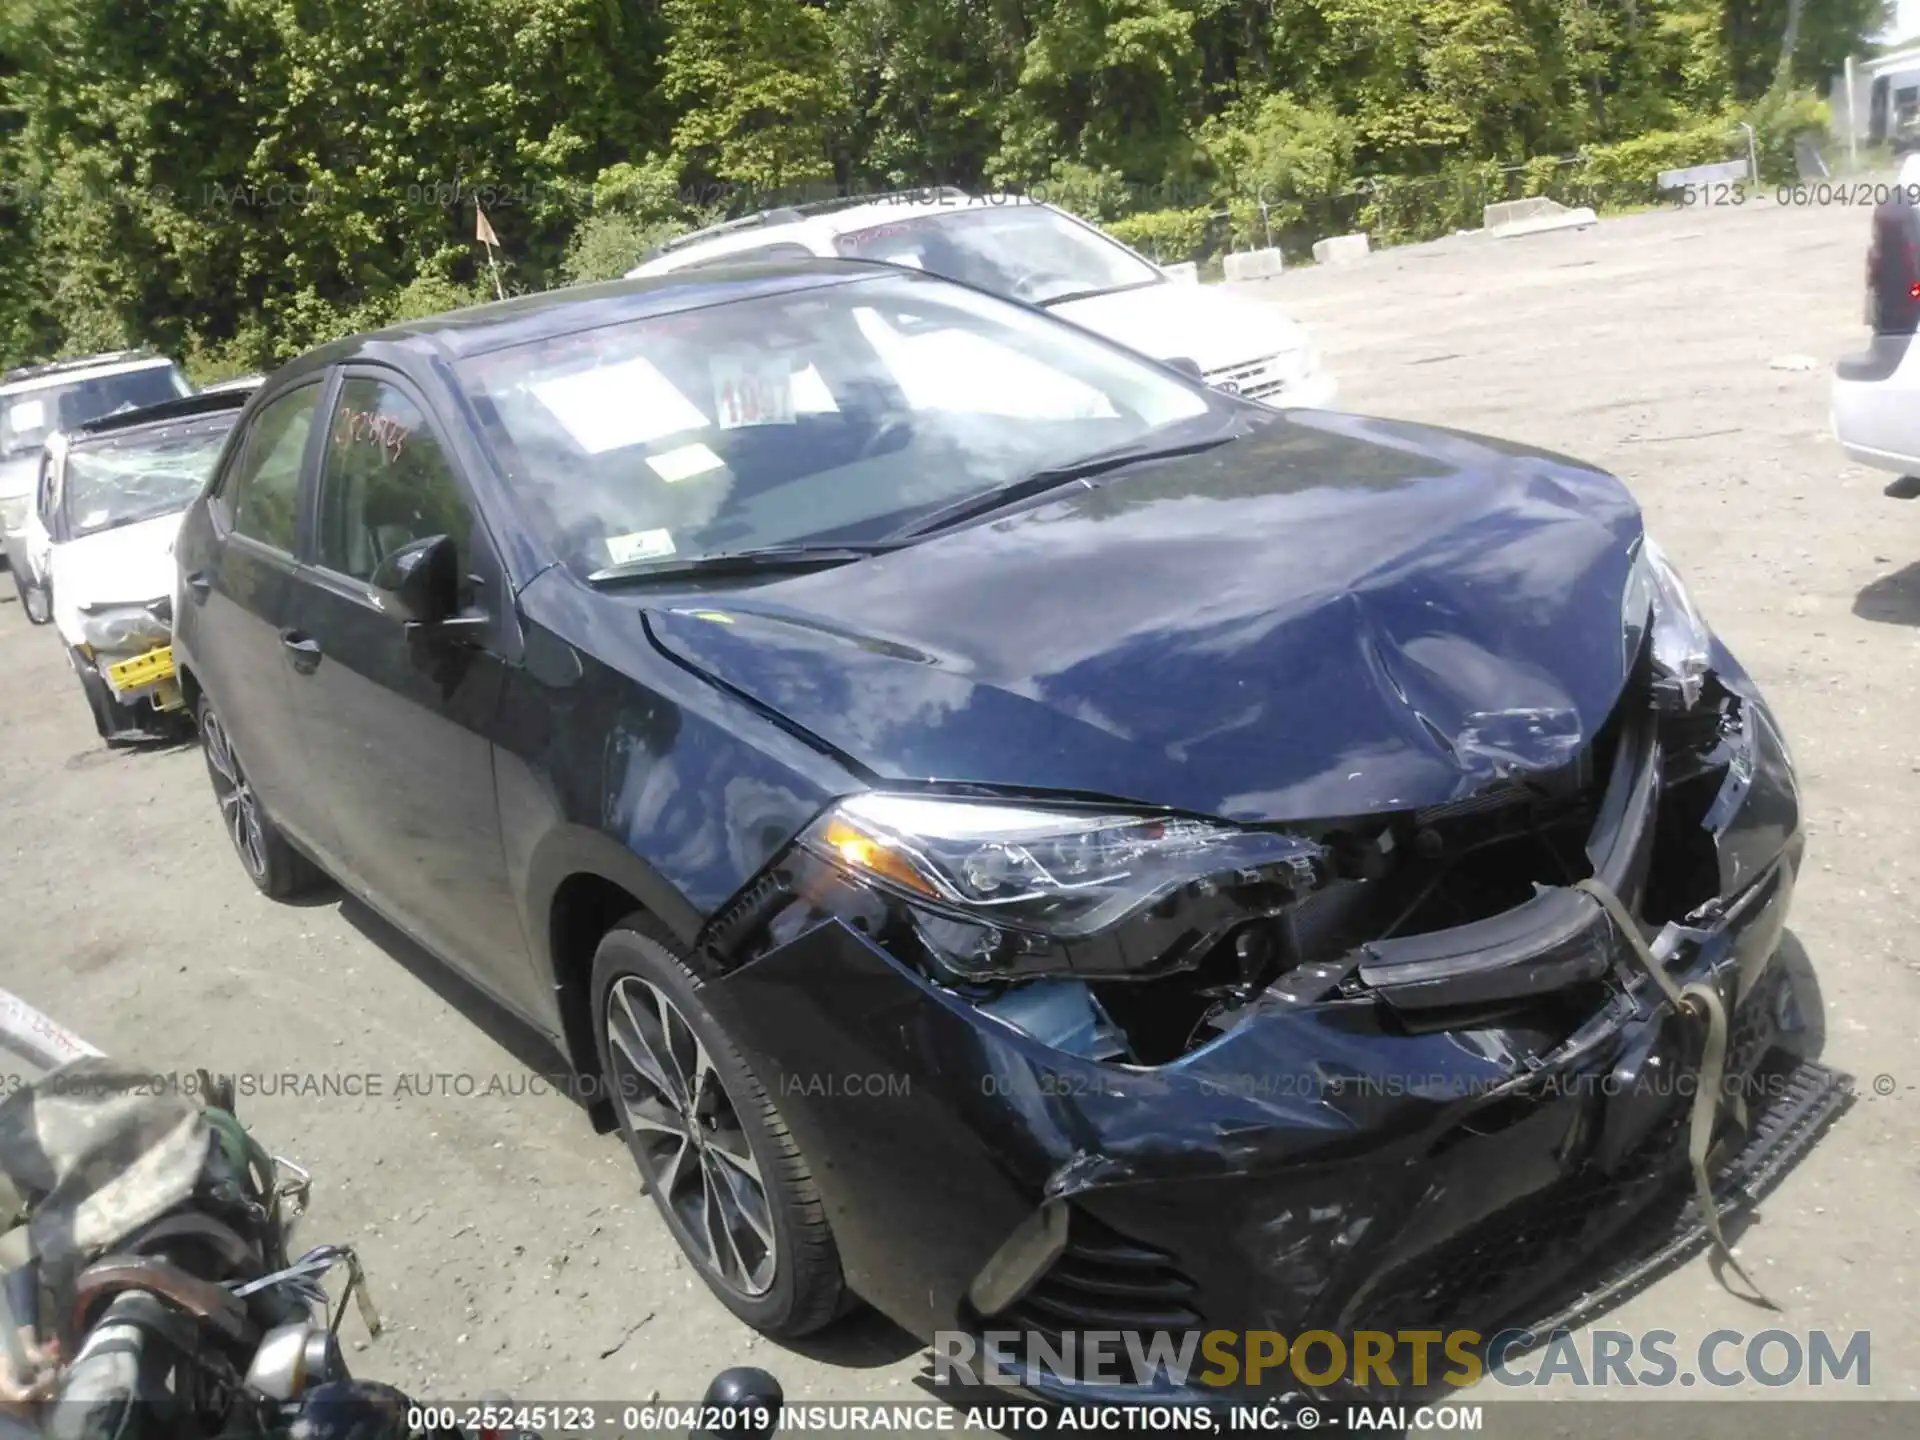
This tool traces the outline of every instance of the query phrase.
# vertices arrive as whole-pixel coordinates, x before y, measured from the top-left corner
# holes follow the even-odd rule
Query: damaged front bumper
[[[1233,1013],[1223,1033],[1159,1066],[1121,1065],[1068,1054],[996,1019],[774,876],[752,897],[753,925],[734,924],[709,994],[719,1015],[760,1058],[761,1076],[813,1170],[853,1289],[911,1331],[1125,1332],[1495,1329],[1566,1311],[1569,1296],[1596,1297],[1596,1264],[1625,1250],[1644,1260],[1687,1230],[1686,1122],[1700,1050],[1699,1028],[1671,1010],[1598,903],[1568,886],[1536,885],[1532,900],[1462,925],[1353,946],[1336,959],[1294,967]],[[1776,1046],[1799,1023],[1779,947],[1803,846],[1792,766],[1771,715],[1731,658],[1718,654],[1716,714],[1681,718],[1629,707],[1614,741],[1587,848],[1594,873],[1628,904],[1673,979],[1716,987],[1733,1022],[1717,1164],[1741,1153],[1751,1130],[1777,1134],[1745,1161],[1764,1170],[1836,1089],[1811,1102]],[[1036,1375],[1029,1388],[1064,1400],[1114,1394],[1110,1388]]]
[[[93,657],[99,672],[118,704],[129,707],[142,700],[150,701],[155,710],[162,712],[180,709],[183,704],[171,645],[161,645],[121,659],[99,653]]]

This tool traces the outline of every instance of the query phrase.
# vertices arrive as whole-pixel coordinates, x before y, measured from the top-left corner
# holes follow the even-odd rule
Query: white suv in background
[[[1894,195],[1875,209],[1867,267],[1867,319],[1874,330],[1868,350],[1837,362],[1832,389],[1833,429],[1848,457],[1858,464],[1920,478],[1920,152],[1905,158]]]
[[[849,199],[768,211],[673,239],[649,256],[627,278],[662,275],[699,266],[811,255],[870,260],[918,268],[1041,308],[1158,360],[1197,370],[1210,384],[1274,406],[1331,407],[1338,393],[1334,377],[1323,368],[1306,329],[1274,307],[1221,288],[1184,283],[1102,231],[1053,206],[1015,196],[973,196],[949,190]]]

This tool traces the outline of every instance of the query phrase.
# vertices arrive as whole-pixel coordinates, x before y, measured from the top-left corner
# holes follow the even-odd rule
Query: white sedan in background
[[[187,377],[172,360],[140,351],[125,351],[17,368],[0,375],[0,544],[23,604],[33,604],[24,564],[26,523],[47,439],[53,433],[119,410],[152,404],[192,393]]]
[[[50,436],[26,531],[30,584],[45,593],[46,604],[29,607],[32,619],[48,615],[63,641],[101,737],[111,747],[171,736],[184,716],[171,656],[173,590],[176,577],[172,548],[185,509],[198,495],[251,393],[250,388],[198,394],[102,419]]]

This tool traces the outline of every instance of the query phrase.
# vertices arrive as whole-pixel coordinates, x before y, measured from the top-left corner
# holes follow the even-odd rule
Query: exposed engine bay
[[[1795,817],[1743,813],[1751,780],[1767,719],[1759,708],[1709,674],[1696,695],[1676,696],[1644,658],[1600,733],[1555,770],[1515,772],[1476,792],[1436,807],[1271,828],[1274,854],[1249,853],[1242,869],[1168,889],[1152,905],[1111,932],[1066,938],[989,926],[888,885],[852,885],[842,869],[799,849],[713,927],[713,944],[729,957],[784,943],[830,916],[840,918],[995,1018],[1071,1055],[1151,1068],[1181,1059],[1265,1008],[1377,1001],[1400,1033],[1512,1025],[1564,1037],[1606,1003],[1612,983],[1606,916],[1575,884],[1598,875],[1630,904],[1647,933],[1709,919],[1760,874],[1754,849],[1786,842]]]

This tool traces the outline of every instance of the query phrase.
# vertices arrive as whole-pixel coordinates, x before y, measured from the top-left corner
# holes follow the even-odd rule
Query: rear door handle
[[[204,601],[210,593],[212,586],[211,576],[204,570],[197,570],[184,575],[184,584],[197,601]]]
[[[323,652],[318,642],[301,632],[294,630],[282,630],[279,635],[288,654],[288,658],[295,671],[301,674],[313,674],[323,658]]]

